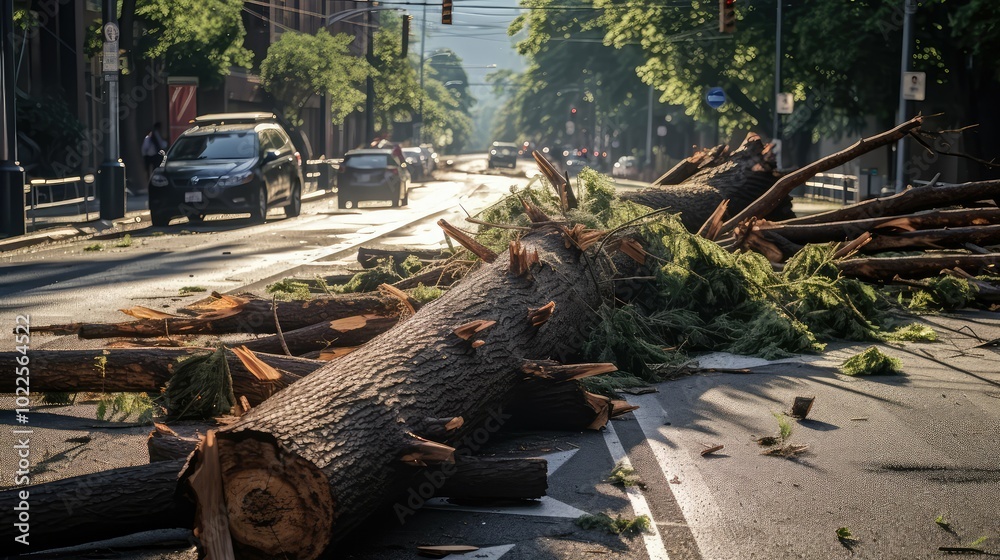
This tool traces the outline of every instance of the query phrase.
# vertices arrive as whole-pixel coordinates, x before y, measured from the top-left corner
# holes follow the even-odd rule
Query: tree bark
[[[917,279],[937,276],[941,270],[959,268],[972,274],[997,274],[1000,269],[1000,252],[981,255],[957,255],[913,256],[881,258],[850,259],[838,262],[838,267],[845,276],[872,281],[889,281],[898,276],[902,278]]]
[[[178,475],[184,464],[182,459],[153,464],[123,468],[70,478],[38,485],[8,489],[0,492],[0,506],[6,512],[12,512],[21,501],[20,492],[27,492],[30,518],[29,546],[23,547],[12,540],[18,533],[13,523],[0,523],[0,535],[7,551],[27,552],[76,545],[158,528],[190,528],[193,512],[190,502],[177,497]]]
[[[644,205],[654,209],[669,208],[681,213],[681,221],[689,231],[696,232],[712,214],[723,200],[730,200],[725,216],[727,219],[742,210],[767,191],[777,180],[773,155],[767,145],[756,134],[749,134],[740,147],[730,154],[709,152],[707,161],[717,163],[702,168],[676,185],[648,188],[620,194],[622,199]],[[791,211],[791,200],[786,196],[767,214],[772,218],[778,220],[794,217]]]
[[[78,323],[32,327],[37,332],[48,332],[65,335],[76,334],[83,339],[122,337],[146,338],[173,335],[220,334],[239,333],[276,333],[274,313],[270,299],[240,299],[235,308],[228,308],[194,317],[174,317],[163,319],[141,319],[137,321],[109,324]],[[318,297],[304,301],[276,302],[278,321],[283,331],[298,329],[325,321],[361,315],[375,315],[392,316],[397,314],[397,303],[376,293]]]
[[[463,417],[467,426],[443,443],[461,445],[461,437],[481,423],[484,429],[499,429],[506,418],[501,409],[525,374],[519,370],[525,361],[576,354],[582,349],[583,331],[595,318],[592,311],[602,299],[595,281],[606,274],[582,261],[578,250],[566,249],[564,237],[550,227],[525,236],[523,249],[502,254],[494,264],[481,268],[442,298],[423,307],[413,318],[292,385],[217,434],[230,533],[241,558],[272,558],[281,550],[295,557],[315,557],[315,544],[338,540],[376,509],[398,495],[412,477],[411,465],[447,462],[455,448],[415,437],[411,432],[425,418]],[[276,510],[278,497],[297,503],[294,517],[309,520],[308,537],[302,540],[301,528],[284,525],[293,521],[285,510]],[[528,308],[540,308],[552,300],[556,308],[543,324],[528,321]],[[524,268],[536,250],[540,262],[518,277],[507,271]],[[473,322],[479,322],[468,341],[453,332]],[[196,454],[187,473],[197,472],[209,452]],[[242,462],[245,457],[267,457],[267,461],[253,465]]]
[[[123,349],[69,350],[31,350],[31,390],[39,392],[145,392],[158,393],[172,376],[178,361],[193,355],[214,352],[209,348],[129,348]],[[251,405],[257,405],[283,387],[319,368],[324,363],[301,358],[264,354],[258,354],[258,358],[276,369],[284,377],[276,382],[263,382],[253,375],[231,351],[226,354],[236,397],[246,396]],[[0,392],[14,393],[15,389],[14,376],[0,376]],[[0,352],[0,360],[13,361],[18,352]],[[98,358],[104,358],[103,372],[94,360]]]
[[[968,204],[980,201],[1000,198],[1000,179],[947,186],[939,186],[915,187],[889,197],[865,201],[836,210],[783,221],[781,225],[793,225],[816,224],[893,216],[926,210]]]

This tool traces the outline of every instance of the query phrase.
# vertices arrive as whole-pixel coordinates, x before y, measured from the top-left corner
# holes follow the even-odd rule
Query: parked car
[[[346,153],[338,173],[338,206],[342,209],[347,208],[349,203],[356,208],[359,201],[389,200],[393,207],[408,205],[408,184],[411,177],[406,164],[399,161],[394,155],[392,149],[380,148],[351,150]]]
[[[250,213],[252,220],[263,222],[269,208],[283,206],[287,217],[297,216],[301,210],[302,179],[301,156],[295,149],[287,133],[271,113],[230,113],[205,115],[194,119],[193,126],[180,135],[166,154],[164,161],[151,175],[149,183],[149,205],[153,226],[167,226],[173,217],[186,216],[191,221],[201,221],[209,213]]]
[[[635,179],[638,175],[638,162],[636,157],[632,156],[621,156],[613,166],[612,173],[612,177],[619,177],[629,179]]]
[[[488,157],[488,168],[493,168],[503,166],[512,168],[516,168],[516,161],[519,148],[516,144],[505,142],[493,142],[490,149]]]
[[[402,149],[407,167],[413,181],[424,181],[431,175],[432,169],[429,157],[418,147],[411,147]]]

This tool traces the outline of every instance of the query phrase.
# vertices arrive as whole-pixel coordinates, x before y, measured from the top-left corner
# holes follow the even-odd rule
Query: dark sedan
[[[349,207],[356,208],[360,201],[389,201],[393,207],[408,205],[408,184],[410,176],[406,165],[397,160],[391,149],[372,148],[368,149],[353,150],[346,153],[338,173],[338,207],[344,209]]]
[[[163,163],[152,174],[149,185],[149,204],[153,225],[166,226],[173,217],[185,216],[192,221],[201,221],[210,213],[250,213],[252,220],[263,222],[269,208],[283,206],[286,216],[296,217],[301,209],[302,180],[301,160],[288,135],[271,114],[252,114],[209,115],[195,119],[195,126],[183,133],[170,148]]]

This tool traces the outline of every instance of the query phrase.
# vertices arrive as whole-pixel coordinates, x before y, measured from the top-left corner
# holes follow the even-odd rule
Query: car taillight
[[[297,164],[297,165],[301,167],[302,163],[302,159],[300,153],[295,151],[294,156],[296,160]]]
[[[386,172],[391,175],[397,175],[400,173],[399,172],[398,168],[394,167],[386,167]]]

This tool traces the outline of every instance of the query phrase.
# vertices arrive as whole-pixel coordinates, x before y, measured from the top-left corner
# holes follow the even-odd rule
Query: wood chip
[[[707,447],[700,452],[700,455],[703,457],[714,453],[723,449],[725,445],[719,444]]]

